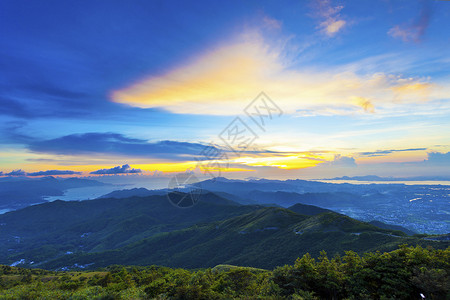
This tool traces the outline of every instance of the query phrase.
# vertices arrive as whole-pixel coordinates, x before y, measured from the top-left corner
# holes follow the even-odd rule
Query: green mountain
[[[433,245],[437,248],[447,247],[450,241],[440,241],[417,237],[409,237],[401,231],[380,228],[331,211],[310,205],[296,204],[289,209],[254,205],[242,205],[213,193],[206,192],[201,195],[199,203],[191,208],[181,208],[173,206],[165,195],[154,195],[146,197],[114,198],[104,198],[86,201],[58,201],[37,205],[0,215],[0,263],[53,269],[62,268],[95,268],[116,264],[126,264],[145,265],[156,264],[174,267],[197,268],[226,264],[265,268],[271,268],[289,263],[308,252],[313,256],[318,256],[321,250],[326,250],[330,255],[341,254],[346,250],[353,250],[359,253],[378,250],[391,250],[404,243],[426,245]],[[172,197],[183,197],[185,194],[171,194]]]
[[[309,205],[297,203],[297,204],[294,205],[288,208],[290,210],[299,214],[306,215],[310,216],[315,215],[326,212],[331,212],[331,210],[326,209],[311,205]]]
[[[234,202],[211,193],[202,194],[200,203],[189,209],[182,209],[175,207],[168,201],[167,196],[134,197],[123,199],[100,199],[84,201],[56,201],[32,206],[16,211],[0,215],[0,263],[10,264],[21,259],[37,264],[48,259],[67,253],[81,251],[85,252],[100,251],[117,248],[152,236],[156,234],[186,228],[193,225],[223,220],[255,210],[261,206],[242,206]]]
[[[402,232],[384,229],[332,212],[327,212],[312,216],[301,215],[287,209],[270,207],[260,209],[225,220],[202,225],[195,225],[188,228],[156,235],[114,250],[87,253],[81,252],[68,255],[43,263],[42,267],[51,269],[64,268],[75,268],[79,266],[96,268],[116,264],[147,265],[155,264],[173,267],[194,268],[213,267],[220,264],[228,264],[268,269],[293,262],[296,258],[308,253],[316,257],[324,250],[331,255],[342,254],[348,249],[360,253],[379,250],[384,251],[392,250],[403,244],[432,245],[437,248],[446,248],[450,243],[430,241],[408,236]]]
[[[387,224],[380,221],[374,220],[372,221],[370,221],[369,224],[371,224],[380,228],[395,230],[398,230],[403,232],[409,235],[413,235],[418,233],[398,225]]]

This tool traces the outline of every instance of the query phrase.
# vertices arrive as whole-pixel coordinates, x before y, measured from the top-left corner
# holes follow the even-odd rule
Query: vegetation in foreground
[[[430,248],[400,246],[400,248],[388,253],[368,253],[362,256],[350,251],[341,257],[337,256],[329,259],[324,251],[317,260],[307,254],[296,260],[294,264],[275,268],[273,271],[253,268],[220,265],[213,268],[198,270],[174,269],[163,267],[131,267],[113,266],[96,271],[62,272],[0,266],[0,299],[184,299],[366,299],[420,299],[420,292],[428,299],[450,299],[450,248],[439,250]]]

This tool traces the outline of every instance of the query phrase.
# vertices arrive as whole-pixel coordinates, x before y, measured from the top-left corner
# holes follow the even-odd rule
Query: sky
[[[330,178],[338,176],[372,175],[400,177],[419,176],[450,176],[450,5],[450,1],[426,0],[337,1],[333,0],[285,1],[282,5],[272,1],[37,1],[5,0],[0,2],[0,176],[81,176],[132,175],[167,176],[179,172],[238,178]]]

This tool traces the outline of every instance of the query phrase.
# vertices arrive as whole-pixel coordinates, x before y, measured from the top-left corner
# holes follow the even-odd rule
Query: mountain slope
[[[297,213],[302,215],[306,215],[310,216],[315,215],[326,212],[330,212],[330,210],[311,205],[309,205],[297,203],[297,204],[294,205],[288,208],[290,210]]]
[[[410,230],[398,225],[387,224],[380,221],[375,220],[371,221],[368,223],[381,228],[393,230],[398,230],[403,232],[407,234],[408,235],[412,235],[417,234],[417,233],[411,230]]]
[[[84,201],[73,201],[69,202],[57,201],[28,207],[24,209],[0,215],[0,263],[10,263],[24,258],[29,261],[40,262],[68,252],[85,251],[101,251],[118,248],[154,235],[159,233],[172,231],[185,228],[197,224],[222,220],[258,209],[260,206],[243,206],[208,192],[202,195],[201,200],[197,205],[189,209],[180,209],[170,204],[166,196],[135,197],[123,199],[100,199]]]
[[[140,197],[146,197],[154,195],[163,195],[167,193],[167,191],[163,190],[149,190],[145,188],[131,188],[133,189],[129,189],[117,190],[101,196],[97,198],[121,198]]]
[[[300,215],[286,209],[272,207],[260,209],[222,221],[201,225],[196,225],[189,228],[161,234],[140,241],[115,250],[96,253],[79,253],[65,256],[43,264],[43,268],[51,268],[72,267],[80,264],[96,267],[106,266],[112,264],[124,264],[143,265],[156,264],[168,266],[189,268],[210,267],[220,264],[228,264],[264,268],[271,268],[293,262],[298,257],[308,252],[313,256],[318,256],[321,250],[325,250],[331,255],[342,253],[347,250],[353,250],[360,253],[370,251],[395,249],[398,245],[404,243],[426,245],[433,245],[438,248],[447,247],[449,243],[427,241],[407,236],[402,232],[383,229],[350,218],[333,212],[328,212],[313,216]]]

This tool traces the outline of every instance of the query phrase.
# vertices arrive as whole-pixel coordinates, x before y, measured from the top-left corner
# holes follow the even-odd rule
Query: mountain
[[[407,234],[408,235],[412,235],[417,234],[417,233],[411,230],[410,230],[398,225],[387,224],[376,220],[374,220],[369,222],[369,224],[371,224],[380,228],[388,229],[392,230],[396,230],[401,231]]]
[[[450,181],[450,177],[446,176],[426,176],[404,177],[382,177],[374,175],[366,175],[364,176],[352,176],[354,177],[345,176],[326,179],[324,180],[345,180],[366,181]]]
[[[330,208],[334,207],[351,206],[358,205],[361,201],[361,196],[354,194],[343,192],[337,192],[329,193],[325,192],[321,193],[301,193],[280,191],[272,192],[267,192],[256,190],[254,190],[242,195],[241,197],[260,204],[275,204],[286,208],[298,203],[311,205]]]
[[[302,215],[306,215],[311,216],[327,212],[331,212],[330,210],[311,205],[307,205],[298,203],[288,208],[289,210]]]
[[[234,202],[211,193],[202,194],[200,203],[189,209],[183,209],[173,206],[168,200],[167,196],[134,197],[123,199],[108,198],[82,201],[56,201],[32,206],[16,211],[6,213],[0,216],[0,263],[10,263],[23,258],[36,263],[67,252],[86,251],[101,251],[117,248],[163,232],[168,232],[189,227],[193,225],[222,220],[258,209],[261,206],[242,206]]]
[[[167,193],[167,191],[165,190],[149,190],[145,188],[132,188],[134,189],[129,189],[117,190],[99,197],[100,198],[119,198],[140,197],[145,197],[155,195],[163,195]]]
[[[204,224],[198,224],[187,228],[153,236],[114,250],[95,252],[80,252],[63,256],[43,263],[42,267],[52,269],[81,266],[97,268],[114,264],[148,265],[155,264],[173,267],[194,268],[213,267],[219,264],[229,264],[267,269],[293,262],[297,258],[308,252],[316,258],[323,249],[331,255],[342,254],[348,249],[360,253],[379,250],[384,251],[395,249],[400,244],[432,245],[438,248],[444,248],[450,245],[450,242],[435,242],[408,236],[400,231],[387,230],[332,212],[327,212],[312,216],[301,215],[283,208],[265,207],[221,221]]]
[[[433,245],[437,248],[448,247],[450,241],[413,237],[409,237],[401,231],[380,228],[325,209],[310,205],[296,204],[287,209],[278,207],[264,207],[260,205],[243,205],[210,192],[203,192],[197,205],[190,208],[173,207],[166,195],[156,195],[145,197],[109,198],[81,201],[57,201],[32,206],[16,211],[0,215],[0,263],[21,265],[54,269],[59,268],[96,268],[112,264],[161,265],[190,268],[211,267],[220,264],[240,265],[261,268],[268,268],[289,263],[308,252],[317,257],[322,249],[333,255],[350,249],[360,253],[378,250],[386,251],[394,249],[399,244]],[[170,195],[182,198],[184,194]]]
[[[430,241],[407,237],[403,232],[381,229],[376,227],[333,212],[328,212],[313,216],[301,215],[283,208],[262,208],[252,212],[212,224],[196,225],[188,228],[154,236],[115,250],[96,253],[82,253],[65,256],[43,264],[44,268],[55,268],[80,265],[106,266],[110,264],[132,264],[140,265],[157,264],[176,267],[194,268],[205,267],[212,267],[218,264],[229,264],[263,268],[270,268],[292,262],[298,257],[308,252],[317,257],[322,249],[331,254],[343,253],[345,249],[360,252],[395,249],[397,245],[404,243],[430,245]],[[436,242],[432,244],[442,247],[446,244]]]

